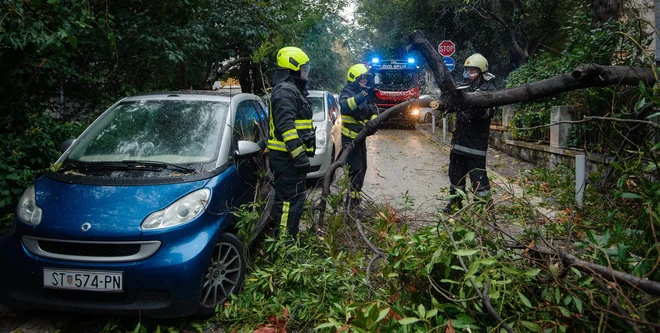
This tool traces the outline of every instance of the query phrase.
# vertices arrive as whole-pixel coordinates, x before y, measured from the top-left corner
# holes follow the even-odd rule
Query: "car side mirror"
[[[62,142],[59,147],[60,152],[63,153],[75,142],[75,139],[69,139]]]
[[[374,77],[374,84],[378,85],[379,84],[381,83],[381,79],[380,74],[376,74]]]
[[[238,145],[237,149],[234,153],[235,158],[236,157],[248,157],[252,155],[261,151],[261,147],[256,143],[251,141],[240,140],[242,141],[238,141]]]
[[[331,120],[333,124],[334,124],[337,118],[337,111],[335,110],[336,111],[332,111],[331,116]]]

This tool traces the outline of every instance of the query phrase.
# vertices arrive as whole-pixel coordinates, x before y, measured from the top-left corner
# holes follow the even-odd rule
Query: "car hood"
[[[140,225],[144,218],[153,212],[164,208],[179,198],[190,192],[203,187],[208,180],[204,180],[175,184],[140,186],[108,186],[73,184],[59,182],[42,176],[35,184],[37,205],[42,208],[43,217],[41,223],[34,228],[34,236],[63,239],[80,240],[106,240],[110,241],[131,240],[139,240],[142,232]],[[85,223],[90,223],[88,231],[83,231],[81,226]]]

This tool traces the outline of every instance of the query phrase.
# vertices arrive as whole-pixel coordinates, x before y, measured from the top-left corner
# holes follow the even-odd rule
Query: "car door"
[[[266,173],[265,155],[263,151],[266,145],[264,126],[267,121],[264,110],[260,106],[257,101],[250,99],[238,103],[232,128],[232,151],[235,151],[239,141],[249,141],[257,143],[262,149],[262,152],[248,157],[240,157],[232,155],[230,158],[236,168],[240,186],[240,195],[237,201],[238,205],[251,201],[254,197],[254,193],[259,177]]]

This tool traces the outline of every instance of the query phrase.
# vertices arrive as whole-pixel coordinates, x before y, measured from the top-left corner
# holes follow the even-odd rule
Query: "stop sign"
[[[447,57],[451,56],[455,51],[455,45],[452,41],[448,40],[445,40],[438,44],[438,51],[442,56]]]

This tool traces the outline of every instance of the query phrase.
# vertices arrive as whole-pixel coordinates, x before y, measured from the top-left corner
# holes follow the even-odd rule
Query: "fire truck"
[[[374,81],[377,87],[375,104],[378,108],[379,114],[390,108],[407,100],[412,99],[416,99],[420,97],[419,87],[421,71],[414,58],[389,60],[381,60],[378,58],[373,58],[366,64],[374,74]],[[420,109],[411,109],[389,119],[388,123],[407,125],[414,128],[420,117]]]

